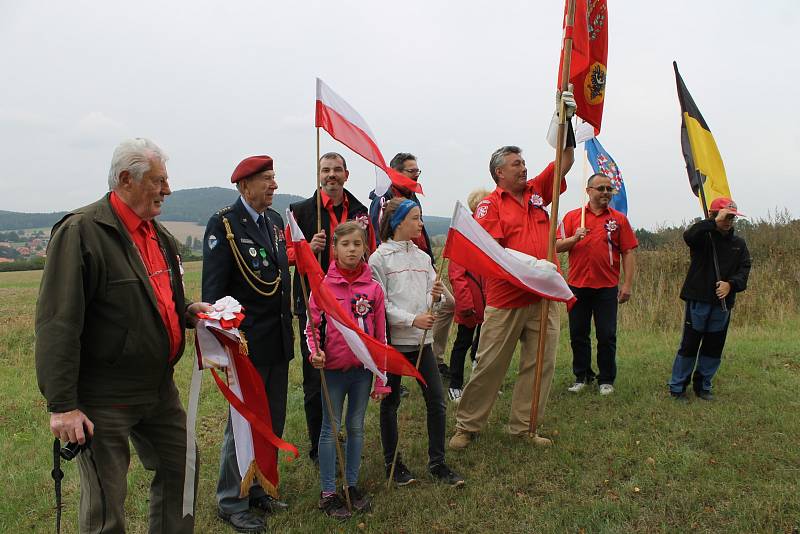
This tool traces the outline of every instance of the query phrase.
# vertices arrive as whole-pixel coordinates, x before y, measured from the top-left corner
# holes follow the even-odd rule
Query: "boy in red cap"
[[[751,263],[751,258],[744,239],[734,233],[733,225],[737,216],[743,216],[738,212],[736,203],[729,198],[720,197],[713,200],[707,218],[692,225],[684,233],[684,239],[690,250],[691,262],[680,295],[686,303],[683,336],[674,361],[669,387],[672,397],[680,401],[687,401],[686,388],[691,381],[697,397],[708,401],[713,400],[712,379],[720,365],[732,308],[735,302],[735,294],[746,289]]]

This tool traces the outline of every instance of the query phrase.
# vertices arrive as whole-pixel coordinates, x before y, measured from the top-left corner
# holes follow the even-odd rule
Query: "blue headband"
[[[408,199],[404,199],[400,204],[396,210],[392,215],[390,221],[390,227],[393,232],[397,227],[405,218],[410,211],[412,209],[417,207],[417,204],[413,201]]]

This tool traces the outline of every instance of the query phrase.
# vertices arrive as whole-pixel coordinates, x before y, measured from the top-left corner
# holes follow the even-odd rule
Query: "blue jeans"
[[[672,375],[668,386],[672,393],[683,393],[691,381],[695,392],[711,390],[713,377],[719,368],[730,318],[730,310],[723,311],[718,302],[712,303],[693,301],[686,301],[685,318],[682,339],[673,364]]]
[[[343,452],[345,459],[345,474],[348,486],[356,486],[357,484],[364,439],[364,419],[372,383],[372,373],[363,367],[346,370],[324,370],[325,376],[337,430],[341,429],[341,423],[345,394],[348,400],[346,424],[347,436]],[[335,441],[339,437],[334,435],[329,415],[329,410],[323,394],[322,405],[322,424],[319,442],[319,461],[321,485],[322,492],[336,492],[336,469],[337,463]]]

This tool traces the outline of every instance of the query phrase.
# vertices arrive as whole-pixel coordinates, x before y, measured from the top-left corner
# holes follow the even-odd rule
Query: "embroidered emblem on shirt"
[[[544,203],[542,196],[535,192],[531,194],[530,200],[530,204],[534,206],[534,207],[541,208],[543,207]]]
[[[610,232],[614,232],[618,228],[618,224],[616,220],[614,219],[610,219],[608,220],[607,220],[604,226],[606,231],[610,233]]]
[[[207,242],[208,242],[209,249],[213,250],[218,243],[218,240],[216,236],[212,234],[208,238]]]
[[[487,215],[489,207],[489,202],[484,201],[479,204],[476,210],[476,217],[480,219],[480,218],[484,218]]]

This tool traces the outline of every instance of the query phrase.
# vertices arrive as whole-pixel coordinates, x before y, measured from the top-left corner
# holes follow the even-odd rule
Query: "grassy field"
[[[571,377],[567,334],[562,331],[555,382],[542,432],[556,441],[552,449],[535,449],[503,433],[509,410],[513,365],[485,432],[471,448],[461,453],[448,452],[448,463],[467,478],[467,487],[458,492],[427,481],[406,489],[385,489],[375,404],[367,413],[367,439],[361,477],[374,499],[374,511],[339,524],[317,512],[318,476],[305,457],[282,465],[282,497],[290,503],[290,511],[269,520],[270,532],[476,533],[491,532],[796,532],[800,522],[800,398],[800,336],[796,286],[789,286],[790,296],[750,311],[758,287],[770,292],[768,273],[754,272],[753,285],[736,310],[725,356],[716,383],[717,401],[708,403],[694,399],[686,406],[672,402],[665,387],[679,335],[680,307],[666,261],[655,252],[641,260],[647,267],[631,304],[621,308],[617,393],[601,398],[595,390],[576,395],[566,393]],[[54,520],[48,417],[36,384],[33,361],[33,316],[40,272],[0,273],[0,478],[0,532],[52,532]],[[198,432],[202,466],[196,531],[202,533],[231,532],[214,515],[219,444],[226,415],[225,403],[208,375],[203,384]],[[419,476],[424,474],[426,447],[423,404],[417,387],[401,406],[401,446],[410,466]],[[149,475],[134,456],[129,477],[129,533],[146,533]],[[286,437],[307,452],[298,361],[292,364]],[[65,467],[63,533],[75,533],[79,486],[75,465]],[[192,357],[188,352],[178,366],[179,389],[186,395]],[[199,264],[189,264],[186,287],[190,295],[199,293]],[[453,405],[448,408],[448,435],[454,426]]]

